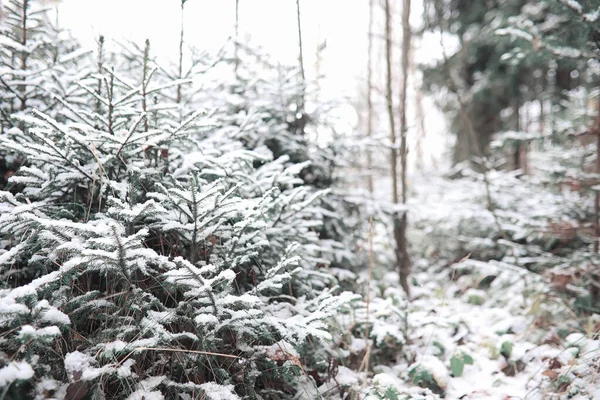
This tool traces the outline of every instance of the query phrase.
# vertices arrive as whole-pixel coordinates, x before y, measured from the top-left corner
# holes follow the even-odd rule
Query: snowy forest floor
[[[600,399],[600,342],[598,335],[600,320],[598,314],[575,315],[569,295],[557,292],[547,276],[533,273],[503,261],[479,261],[471,258],[468,252],[454,261],[439,256],[439,250],[428,248],[439,231],[448,231],[452,221],[477,217],[483,210],[475,204],[483,195],[481,183],[434,178],[418,182],[411,200],[413,221],[417,227],[412,231],[413,246],[421,250],[423,256],[414,260],[412,301],[407,305],[406,343],[398,360],[387,365],[373,365],[373,378],[368,379],[355,368],[340,367],[336,378],[319,388],[320,394],[328,394],[336,387],[344,393],[355,393],[359,399],[530,399]],[[383,272],[375,266],[371,283],[371,298],[384,295],[399,280],[394,272]],[[496,177],[505,186],[494,189],[494,195],[501,196],[506,188],[517,198],[524,193],[518,186],[511,188],[511,179],[502,174]],[[366,352],[364,341],[356,340],[349,348],[360,359]],[[458,237],[444,238],[440,247],[449,247]],[[489,245],[490,239],[465,239],[470,246],[475,241]],[[521,202],[535,204],[538,199],[521,197]],[[372,319],[379,312],[386,313],[384,308],[373,312]],[[361,279],[367,281],[366,272]]]
[[[559,398],[570,393],[579,399],[600,398],[600,377],[597,370],[590,369],[591,358],[599,358],[600,341],[589,339],[586,334],[572,333],[561,339],[561,328],[554,326],[542,310],[544,301],[556,301],[538,294],[528,298],[521,295],[527,286],[526,278],[507,273],[500,277],[504,284],[485,288],[481,278],[471,275],[464,275],[451,282],[445,270],[433,276],[426,273],[417,274],[416,279],[424,284],[415,288],[415,299],[409,309],[410,336],[412,343],[408,346],[416,361],[407,369],[420,368],[425,372],[415,374],[412,380],[436,390],[443,390],[449,399],[524,399]],[[565,322],[570,316],[562,315]],[[596,321],[588,320],[592,327]]]

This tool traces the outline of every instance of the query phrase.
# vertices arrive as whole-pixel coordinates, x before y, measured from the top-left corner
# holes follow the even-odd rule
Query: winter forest
[[[77,400],[389,399],[393,400],[476,399],[600,399],[600,0],[277,0],[270,12],[264,0],[179,0],[138,2],[140,7],[170,16],[152,29],[172,39],[167,48],[153,40],[133,40],[106,32],[84,36],[65,15],[74,4],[101,3],[89,0],[0,0],[0,400],[58,399]],[[196,27],[216,16],[217,3],[228,10],[214,25],[227,36],[194,34]],[[144,25],[137,14],[112,10],[104,25]],[[252,27],[262,26],[269,39],[293,57],[280,57]],[[78,25],[90,23],[91,14],[79,14]]]

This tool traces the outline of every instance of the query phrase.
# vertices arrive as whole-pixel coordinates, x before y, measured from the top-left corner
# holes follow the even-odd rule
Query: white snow
[[[447,368],[443,362],[438,358],[434,356],[430,355],[424,355],[422,359],[415,364],[408,368],[421,368],[426,370],[432,374],[433,378],[436,382],[441,388],[445,388],[448,384],[450,376],[449,372]]]
[[[129,396],[128,396],[126,400],[163,400],[165,399],[162,393],[158,391],[137,390],[134,392]]]
[[[242,399],[233,391],[233,385],[220,385],[213,382],[208,382],[201,385],[200,384],[200,388],[205,391],[205,395],[207,400],[237,400]]]
[[[367,340],[363,338],[359,338],[353,337],[351,343],[349,347],[349,350],[354,353],[357,354],[361,352],[366,349],[367,345]]]
[[[126,348],[127,344],[126,342],[120,340],[116,340],[118,341],[109,342],[104,345],[104,351],[105,355],[112,354],[122,351]]]
[[[580,14],[582,13],[583,9],[581,5],[578,1],[574,0],[560,0],[560,2],[564,4],[573,10]]]
[[[22,340],[35,339],[41,339],[49,337],[60,336],[60,329],[55,326],[51,326],[37,329],[30,325],[25,325],[21,327],[19,332],[19,336]]]
[[[0,297],[0,327],[8,325],[14,319],[15,315],[28,313],[29,309],[25,305],[17,303],[15,298],[6,296],[8,297]]]
[[[299,355],[293,346],[285,340],[282,340],[266,348],[266,353],[271,359],[276,360],[286,360],[292,358],[299,358]]]
[[[200,314],[195,317],[194,316],[194,320],[198,325],[202,325],[217,324],[219,321],[217,317],[211,314]]]
[[[65,369],[69,375],[70,379],[74,379],[74,376],[87,372],[93,369],[91,366],[95,361],[94,358],[83,353],[78,351],[73,351],[75,352],[67,353],[64,359],[64,363]]]
[[[17,380],[28,380],[34,376],[34,372],[32,367],[27,362],[23,361],[19,361],[15,362],[11,362],[5,366],[0,369],[0,387],[4,387],[13,382]]]
[[[135,360],[134,360],[130,358],[123,362],[121,366],[117,368],[117,372],[118,376],[122,378],[126,378],[131,377],[135,375],[132,371],[131,369],[135,364]]]
[[[510,27],[508,28],[503,28],[496,30],[496,34],[502,36],[512,36],[512,37],[524,39],[528,41],[533,41],[534,38],[531,34],[520,29]]]
[[[343,366],[339,366],[335,381],[342,386],[350,386],[358,384],[360,380],[360,377],[358,373],[349,369],[349,368]]]
[[[44,309],[41,319],[42,322],[57,324],[68,325],[71,323],[70,318],[64,313],[54,307],[50,306],[50,307]]]

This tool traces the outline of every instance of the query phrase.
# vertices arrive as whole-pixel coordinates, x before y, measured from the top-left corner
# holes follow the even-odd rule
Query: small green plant
[[[478,305],[483,305],[485,301],[485,298],[478,292],[473,292],[468,294],[467,301],[469,304]]]
[[[458,377],[462,376],[464,369],[464,365],[473,365],[473,358],[469,355],[463,353],[459,353],[452,356],[450,360],[450,366],[451,372],[454,377]]]
[[[446,351],[445,346],[438,341],[433,341],[432,344],[437,350],[438,348],[439,354],[440,356],[444,356]]]
[[[500,349],[500,354],[504,356],[507,359],[509,359],[512,353],[513,348],[513,344],[510,342],[506,341],[502,343]]]
[[[383,399],[388,400],[399,400],[399,394],[395,388],[391,388],[391,387],[387,389],[383,397],[380,397]]]
[[[409,376],[414,384],[424,388],[428,388],[435,393],[440,394],[444,392],[444,391],[439,385],[436,381],[432,373],[426,369],[420,366],[417,366],[409,371]]]

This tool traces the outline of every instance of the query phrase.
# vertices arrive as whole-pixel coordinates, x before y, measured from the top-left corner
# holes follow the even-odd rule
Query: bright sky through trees
[[[319,73],[325,76],[320,85],[320,94],[325,99],[356,98],[364,92],[365,82],[368,24],[368,2],[353,0],[307,0],[301,2],[304,51],[307,79],[313,79],[317,72],[317,48],[323,48]],[[62,25],[70,28],[85,45],[94,46],[93,38],[101,34],[111,38],[125,38],[141,44],[146,38],[150,39],[153,53],[166,58],[176,59],[179,32],[180,10],[178,1],[150,0],[105,0],[100,2],[92,0],[63,0],[60,6],[59,17]],[[240,0],[240,34],[242,39],[249,39],[284,64],[295,64],[297,59],[295,1],[269,0]],[[186,5],[186,40],[192,44],[208,51],[218,51],[234,32],[235,0],[202,1],[190,0]],[[439,158],[448,146],[448,137],[444,133],[443,118],[430,99],[425,99],[427,138],[423,147],[431,156]],[[440,52],[438,38],[427,35],[418,46],[414,56],[419,60],[434,59]],[[356,127],[357,115],[350,106],[340,107],[337,112],[344,121],[340,129],[352,129]],[[412,26],[419,25],[422,11],[420,2],[416,2],[412,14]],[[413,112],[411,104],[413,95],[412,90],[409,94],[409,113]],[[399,61],[400,51],[397,47],[396,52]],[[397,27],[401,23],[398,16]]]

